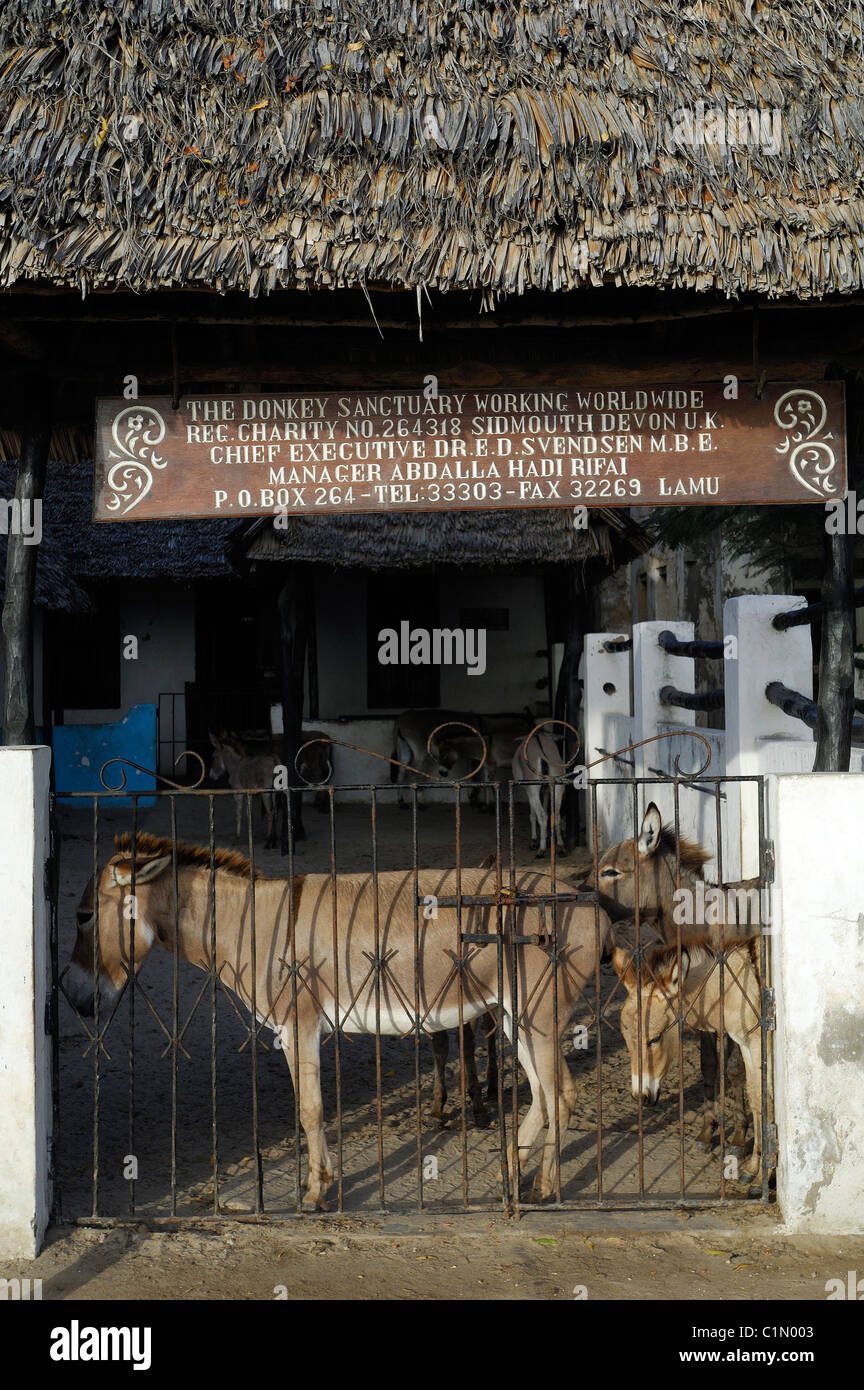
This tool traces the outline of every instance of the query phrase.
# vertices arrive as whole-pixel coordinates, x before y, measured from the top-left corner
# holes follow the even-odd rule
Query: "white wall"
[[[509,610],[509,631],[487,633],[487,665],[485,675],[469,676],[464,667],[444,666],[440,668],[440,707],[480,712],[514,712],[550,699],[549,690],[536,690],[535,682],[547,674],[547,660],[535,654],[547,646],[542,576],[476,575],[465,571],[441,574],[438,625],[445,628],[459,626],[461,608],[502,607]],[[324,720],[367,713],[366,586],[365,573],[344,570],[321,577],[316,589],[319,702],[320,717]]]
[[[45,1031],[45,1007],[49,989],[49,908],[45,895],[45,865],[49,852],[48,803],[50,748],[0,748],[0,918],[4,944],[0,956],[0,1227],[0,1259],[33,1258],[38,1252],[51,1208],[48,1168],[51,1122],[51,1043]]]
[[[864,779],[854,774],[812,774],[771,777],[769,805],[776,860],[773,900],[773,972],[778,1005],[775,1047],[775,1104],[780,1150],[777,1193],[789,1229],[837,1234],[864,1232],[864,852]]]

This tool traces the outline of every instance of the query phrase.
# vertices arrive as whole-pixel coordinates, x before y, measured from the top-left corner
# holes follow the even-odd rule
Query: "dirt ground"
[[[431,1300],[720,1300],[739,1301],[826,1300],[826,1281],[864,1267],[864,1238],[821,1239],[784,1236],[768,1215],[732,1214],[726,1208],[720,1216],[682,1212],[661,1217],[606,1214],[599,1220],[543,1212],[527,1215],[518,1223],[500,1218],[330,1219],[300,1229],[221,1223],[218,1228],[174,1233],[127,1229],[54,1228],[47,1248],[36,1261],[3,1269],[6,1277],[42,1278],[42,1300]]]

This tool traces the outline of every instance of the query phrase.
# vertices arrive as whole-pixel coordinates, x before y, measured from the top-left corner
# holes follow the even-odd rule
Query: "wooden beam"
[[[13,528],[8,536],[5,595],[2,617],[2,629],[5,640],[5,681],[3,715],[3,736],[7,746],[29,745],[35,741],[35,722],[33,704],[33,611],[38,544],[25,543],[33,538],[24,536],[22,527]],[[42,412],[32,419],[23,434],[15,493],[18,515],[33,514],[33,504],[43,500],[51,432],[50,413],[43,403]]]

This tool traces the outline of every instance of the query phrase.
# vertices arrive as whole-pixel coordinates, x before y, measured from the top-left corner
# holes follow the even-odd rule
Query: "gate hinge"
[[[44,1026],[45,1034],[49,1036],[54,1036],[56,1032],[57,1011],[56,1006],[56,1001],[53,992],[47,996],[45,1003]]]
[[[773,839],[762,840],[761,851],[761,876],[764,884],[774,884],[775,864],[774,843]]]
[[[764,1126],[763,1145],[763,1158],[767,1160],[769,1167],[774,1167],[779,1155],[779,1150],[778,1133],[776,1124],[771,1123]]]
[[[775,993],[772,987],[762,986],[762,1015],[767,1031],[776,1031],[776,1004]]]

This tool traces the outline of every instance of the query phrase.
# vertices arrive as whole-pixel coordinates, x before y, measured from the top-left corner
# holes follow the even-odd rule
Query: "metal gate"
[[[286,853],[261,847],[259,826],[274,794],[270,790],[242,791],[243,854],[231,846],[235,791],[215,789],[118,790],[57,796],[55,811],[63,847],[56,960],[58,1069],[55,1168],[58,1218],[95,1223],[295,1218],[312,1202],[336,1212],[586,1209],[695,1207],[755,1197],[767,1203],[776,1152],[771,1102],[770,847],[765,840],[762,779],[705,776],[582,778],[594,844],[573,859],[556,846],[554,787],[571,777],[535,779],[550,798],[549,847],[541,861],[526,845],[525,809],[513,781],[490,785],[491,817],[470,804],[471,783],[436,781],[434,806],[422,784],[329,787],[309,840],[297,841],[290,813],[304,787],[285,792]],[[606,915],[617,891],[596,834],[602,797],[627,798],[633,842],[646,830],[646,806],[662,789],[673,810],[652,857],[632,853],[633,905],[619,900],[614,955]],[[724,883],[723,852],[728,788],[758,802],[759,874],[743,887]],[[713,803],[719,904],[680,830],[682,798],[698,795]],[[447,1110],[433,1100],[433,1058],[442,1081],[445,1024],[456,1038]],[[650,893],[664,894],[666,878],[684,917],[659,938]],[[732,921],[721,896],[757,893],[757,922]],[[754,1181],[742,1174],[748,1124],[764,1137]],[[313,1054],[319,1046],[322,1113],[318,1114]],[[489,1074],[484,1093],[473,1064],[485,1052]],[[687,892],[703,916],[686,923]],[[735,1111],[743,1058],[747,1095]],[[621,1034],[622,1003],[626,1004],[630,1043]],[[317,896],[309,931],[309,885]]]

